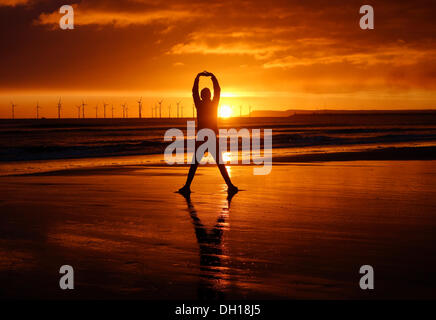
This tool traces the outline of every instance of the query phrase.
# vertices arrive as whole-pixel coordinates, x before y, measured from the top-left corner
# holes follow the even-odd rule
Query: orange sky
[[[77,113],[75,107],[83,97],[92,105],[105,101],[118,105],[124,101],[134,107],[139,96],[144,96],[145,108],[150,107],[160,97],[168,104],[182,100],[187,109],[191,107],[190,92],[195,74],[205,69],[214,72],[220,81],[224,95],[222,103],[233,105],[239,111],[239,105],[252,105],[254,109],[404,109],[436,107],[436,48],[434,16],[436,5],[435,1],[380,1],[369,3],[354,0],[332,1],[311,0],[303,1],[207,1],[113,0],[72,1],[75,7],[75,30],[62,31],[59,27],[59,9],[66,1],[34,0],[0,0],[0,36],[2,47],[0,54],[0,117],[10,117],[10,100],[18,104],[17,115],[23,117],[32,117],[37,99],[44,108],[40,111],[46,116],[55,116],[58,97],[62,95],[65,106],[65,116],[73,116]],[[364,31],[359,28],[359,9],[361,4],[372,4],[375,11],[375,30]]]

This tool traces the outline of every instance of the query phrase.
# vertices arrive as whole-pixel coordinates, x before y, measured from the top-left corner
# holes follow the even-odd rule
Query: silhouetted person
[[[218,113],[218,106],[220,98],[220,92],[221,90],[217,79],[214,74],[205,71],[198,74],[195,79],[192,91],[197,114],[198,130],[209,128],[215,132],[216,141],[216,154],[212,154],[225,181],[228,187],[228,193],[238,193],[238,188],[232,184],[226,168],[222,160],[222,156],[218,141],[218,125],[217,121]],[[196,153],[197,149],[200,144],[196,141],[192,164],[191,164],[186,183],[179,191],[182,194],[190,193],[190,187],[199,163],[197,162]],[[198,86],[200,76],[211,77],[213,83],[214,93],[213,99],[211,99],[211,91],[207,88],[203,88],[201,91],[201,97],[200,99]]]

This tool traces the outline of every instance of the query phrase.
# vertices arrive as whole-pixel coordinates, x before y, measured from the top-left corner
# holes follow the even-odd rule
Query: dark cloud
[[[143,0],[117,1],[113,0],[73,1],[76,9],[75,30],[62,31],[57,26],[60,15],[57,10],[65,1],[12,1],[0,1],[0,34],[2,45],[0,56],[0,86],[3,90],[18,89],[75,90],[178,90],[188,87],[193,73],[206,68],[217,70],[226,78],[230,86],[247,90],[297,90],[313,92],[337,92],[363,90],[436,90],[435,75],[436,46],[433,16],[436,6],[435,1],[378,1],[373,3],[375,11],[375,30],[363,31],[358,26],[360,1],[323,1],[319,0],[297,1],[150,1]]]

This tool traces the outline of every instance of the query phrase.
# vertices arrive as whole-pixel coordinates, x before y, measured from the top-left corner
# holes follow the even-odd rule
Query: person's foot
[[[191,192],[190,187],[189,187],[185,185],[186,186],[184,186],[178,190],[178,194],[179,193],[183,195],[189,195]]]
[[[228,190],[227,190],[229,194],[236,194],[239,190],[236,186],[232,185],[230,186],[228,186]]]

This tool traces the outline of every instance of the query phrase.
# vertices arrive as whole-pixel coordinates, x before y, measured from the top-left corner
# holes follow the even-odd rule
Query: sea
[[[163,140],[167,130],[174,128],[181,130],[186,135],[187,123],[193,118],[148,118],[142,119],[132,118],[112,119],[30,119],[0,120],[0,175],[25,174],[87,166],[138,164],[163,165],[163,152],[170,142]],[[272,146],[273,162],[349,161],[354,160],[409,160],[436,159],[436,112],[363,112],[298,114],[287,117],[243,117],[220,119],[219,127],[225,129],[249,129],[272,130]],[[187,135],[186,139],[193,139]]]

